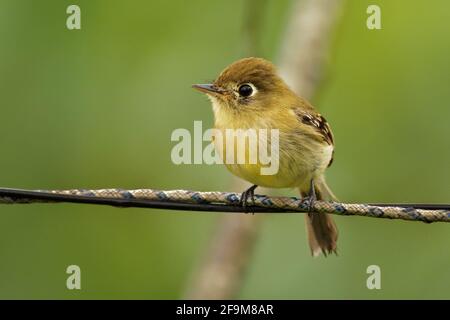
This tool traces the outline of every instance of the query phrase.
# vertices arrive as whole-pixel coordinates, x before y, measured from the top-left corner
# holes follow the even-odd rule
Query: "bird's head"
[[[284,97],[289,96],[291,92],[283,80],[279,77],[273,64],[265,59],[252,57],[239,60],[226,67],[213,83],[209,84],[196,84],[192,87],[206,94],[213,101],[213,107],[223,109],[220,111],[227,111],[239,114],[240,113],[250,111],[261,111],[272,106],[277,101]]]

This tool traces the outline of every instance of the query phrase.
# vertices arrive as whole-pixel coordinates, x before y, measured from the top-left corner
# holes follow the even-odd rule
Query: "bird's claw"
[[[310,187],[309,195],[303,200],[306,202],[308,209],[308,215],[312,215],[311,214],[313,211],[314,206],[315,202],[317,199],[313,180],[311,180]]]
[[[252,204],[253,207],[255,205],[254,192],[254,191],[257,187],[257,185],[253,185],[242,193],[241,196],[239,203],[239,205],[243,208],[245,213],[249,213],[248,208],[248,201],[250,197]],[[251,213],[254,214],[254,212]]]

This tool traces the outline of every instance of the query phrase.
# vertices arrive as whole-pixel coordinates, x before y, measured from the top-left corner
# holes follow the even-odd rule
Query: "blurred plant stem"
[[[223,215],[218,221],[214,235],[208,248],[188,287],[185,297],[189,299],[228,299],[236,297],[241,287],[242,282],[249,265],[257,238],[260,224],[260,217],[255,215],[243,214]],[[267,0],[247,0],[245,4],[243,28],[243,50],[244,56],[257,56],[259,51],[261,31]],[[249,187],[248,183],[235,177],[233,184],[233,190],[244,190]]]
[[[279,62],[278,64],[280,73],[283,78],[296,93],[305,98],[311,100],[314,96],[323,78],[323,71],[328,63],[329,49],[336,25],[341,15],[345,0],[305,0],[303,1],[295,1],[293,5],[292,14],[288,24],[280,50]]]
[[[220,218],[211,242],[200,264],[193,275],[186,292],[185,299],[232,299],[237,297],[243,284],[245,275],[249,267],[253,252],[257,241],[261,218],[255,215],[247,214],[227,214]],[[337,19],[342,0],[298,0],[293,3],[293,7],[282,45],[279,64],[282,75],[291,87],[305,98],[310,99],[316,89],[322,74],[322,68],[327,56],[330,34]],[[267,2],[259,0],[247,0],[244,18],[244,41],[246,56],[254,56],[258,55],[264,12]],[[235,190],[243,191],[248,187],[247,183],[236,179],[234,184]]]

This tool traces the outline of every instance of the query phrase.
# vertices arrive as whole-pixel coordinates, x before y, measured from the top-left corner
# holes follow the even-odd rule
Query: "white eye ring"
[[[255,95],[257,91],[256,87],[251,83],[242,83],[244,84],[240,84],[237,90],[238,94],[242,97],[250,97]],[[248,90],[247,86],[251,88],[251,93],[249,94],[246,93],[248,92],[244,92]],[[242,89],[245,88],[245,90]]]

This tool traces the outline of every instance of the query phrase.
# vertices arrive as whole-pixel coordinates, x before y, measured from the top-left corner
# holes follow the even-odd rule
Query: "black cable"
[[[13,203],[27,203],[26,200],[41,200],[46,202],[69,203],[79,203],[86,204],[107,205],[117,207],[127,207],[150,208],[174,210],[197,211],[222,212],[243,212],[243,207],[224,204],[206,204],[184,203],[172,201],[159,201],[151,200],[129,199],[107,198],[75,195],[57,194],[44,192],[13,189],[0,189],[0,197],[10,198]],[[279,213],[296,212],[280,208],[280,209],[267,208],[256,206],[247,206],[247,212],[258,213]]]
[[[27,199],[36,201],[92,204],[101,205],[106,205],[118,207],[127,207],[150,208],[174,210],[199,211],[220,212],[243,212],[242,207],[236,205],[205,203],[198,204],[194,203],[187,203],[172,201],[162,201],[135,199],[113,198],[107,198],[88,196],[61,194],[51,193],[47,192],[0,188],[0,197],[9,198],[14,203],[26,203]],[[399,204],[374,203],[368,205],[384,207],[390,206],[395,207],[434,210],[450,210],[450,204],[411,204],[407,203]],[[279,208],[266,208],[258,206],[247,206],[247,211],[257,213],[286,213],[295,211]]]

